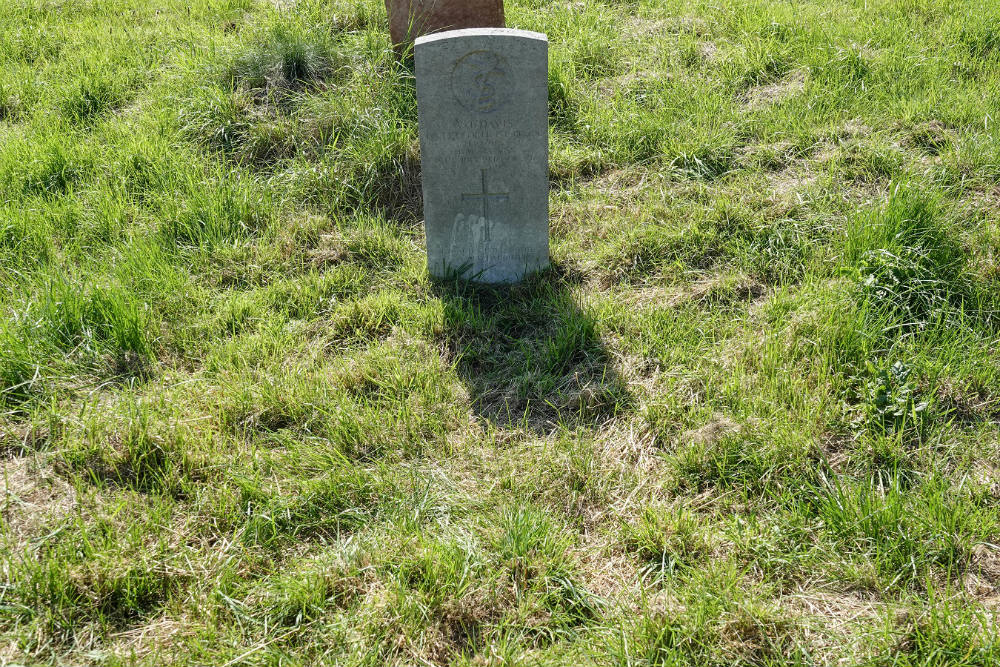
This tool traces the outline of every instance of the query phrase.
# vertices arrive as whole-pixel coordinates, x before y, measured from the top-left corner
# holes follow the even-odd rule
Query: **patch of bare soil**
[[[651,89],[660,83],[669,81],[672,77],[670,73],[665,73],[638,67],[619,76],[610,77],[602,80],[598,86],[601,97],[609,98],[623,91],[637,93]]]
[[[870,127],[858,119],[853,119],[847,121],[836,130],[833,137],[841,141],[858,140],[870,136],[872,131]]]
[[[341,235],[337,233],[322,234],[316,248],[313,248],[307,251],[308,260],[313,267],[319,269],[338,264],[347,259],[349,254],[347,247]]]
[[[690,303],[702,305],[726,305],[740,302],[755,301],[767,295],[765,286],[752,277],[744,275],[716,274],[702,277],[690,283],[674,286],[656,286],[636,290],[630,293],[633,304],[640,308],[656,309],[665,307],[674,308]]]
[[[956,133],[941,121],[932,120],[916,125],[902,138],[902,145],[906,148],[914,149],[922,151],[929,155],[937,155],[951,144]]]
[[[598,539],[583,545],[578,560],[585,588],[604,601],[621,601],[630,598],[628,592],[638,589],[642,577],[635,556],[621,549],[612,548],[609,542]]]
[[[769,182],[774,198],[778,200],[788,201],[800,199],[803,193],[817,182],[817,176],[806,169],[798,167],[791,167],[769,175]]]
[[[716,57],[718,53],[718,46],[713,42],[708,41],[700,43],[698,49],[700,55],[705,62],[712,62]]]
[[[842,434],[826,433],[819,440],[818,456],[822,457],[831,469],[839,473],[845,472],[851,456],[851,448],[853,441],[850,435]]]
[[[653,18],[634,16],[628,20],[624,26],[623,34],[635,38],[648,38],[660,35],[681,34],[689,34],[701,36],[707,34],[709,27],[708,21],[697,17],[683,17]]]
[[[38,450],[50,440],[50,433],[48,428],[41,427],[25,424],[5,425],[0,423],[0,460],[9,456],[19,456],[25,453]]]
[[[75,489],[48,467],[41,465],[32,457],[9,458],[0,463],[0,513],[17,542],[23,542],[37,534],[40,528],[53,518],[65,516],[71,513],[77,502]]]
[[[752,88],[746,93],[746,103],[749,109],[761,109],[784,101],[804,91],[806,80],[806,73],[801,70],[796,70],[777,82]]]
[[[739,433],[741,429],[740,425],[723,415],[716,415],[706,424],[701,427],[684,432],[679,437],[679,441],[683,443],[711,446],[726,436]]]
[[[196,620],[183,618],[177,619],[164,614],[155,619],[133,628],[112,635],[111,654],[134,659],[155,653],[159,659],[168,662],[168,656],[179,660],[182,656],[172,649],[184,638],[196,635],[198,626]]]
[[[1000,550],[995,545],[981,544],[973,548],[971,562],[969,567],[963,578],[963,588],[968,595],[984,605],[995,611],[1000,610]]]
[[[963,424],[972,425],[983,422],[992,422],[1000,420],[1000,399],[992,394],[984,387],[967,387],[946,377],[940,381],[936,391],[938,404],[950,417]]]
[[[648,430],[640,420],[630,419],[611,422],[604,427],[596,440],[595,449],[597,460],[603,462],[604,468],[616,482],[614,486],[617,492],[612,494],[604,509],[615,517],[638,513],[657,493],[655,488],[660,482],[657,473],[663,466],[663,458]],[[640,476],[634,479],[628,476],[633,473]]]
[[[617,169],[601,175],[591,180],[588,184],[588,189],[591,193],[599,195],[610,201],[625,203],[635,203],[641,200],[644,193],[658,186],[661,179],[655,174],[651,174],[647,171],[636,169]],[[610,207],[616,209],[619,207]]]
[[[882,616],[884,604],[872,597],[855,592],[816,590],[804,590],[785,596],[781,602],[781,607],[797,616],[804,643],[810,648],[809,652],[821,664],[857,664],[867,648],[878,643],[870,640],[883,630],[879,620]]]

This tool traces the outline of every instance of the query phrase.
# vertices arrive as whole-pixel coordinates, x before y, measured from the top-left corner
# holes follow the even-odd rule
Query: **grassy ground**
[[[995,620],[1000,587],[1000,7],[971,0],[507,1],[509,25],[549,34],[553,270],[509,291],[431,283],[424,272],[413,73],[390,56],[382,0],[0,0],[0,583],[0,663],[438,665],[993,665],[1000,659]]]

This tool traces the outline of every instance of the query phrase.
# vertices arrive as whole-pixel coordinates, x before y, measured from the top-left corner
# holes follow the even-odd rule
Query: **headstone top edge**
[[[495,36],[514,37],[549,42],[546,34],[530,31],[508,28],[468,28],[463,29],[440,32],[418,37],[415,42],[415,47],[438,41],[464,37],[488,37]]]

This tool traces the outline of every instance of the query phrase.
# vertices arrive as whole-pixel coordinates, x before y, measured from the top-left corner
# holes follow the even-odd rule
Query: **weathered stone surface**
[[[389,18],[390,34],[394,44],[411,43],[417,37],[432,33],[451,30],[480,27],[505,27],[503,0],[385,0]]]
[[[509,283],[548,266],[548,195],[547,38],[542,34],[510,29],[468,29],[421,37],[416,41],[415,56],[425,218],[429,272],[438,278],[457,275],[478,282]]]

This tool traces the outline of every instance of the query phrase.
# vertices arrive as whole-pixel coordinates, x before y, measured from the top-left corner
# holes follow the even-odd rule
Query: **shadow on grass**
[[[514,286],[492,286],[452,280],[435,282],[434,291],[444,304],[445,342],[450,359],[471,397],[474,414],[500,428],[524,428],[540,434],[559,426],[576,427],[601,423],[627,406],[631,399],[625,383],[617,373],[610,356],[600,338],[594,318],[574,299],[571,288],[577,279],[557,265]]]

